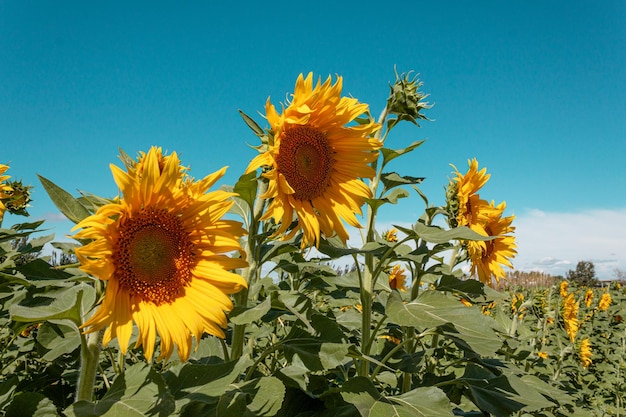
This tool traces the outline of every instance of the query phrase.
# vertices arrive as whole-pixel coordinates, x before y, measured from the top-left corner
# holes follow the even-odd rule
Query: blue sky
[[[208,2],[18,2],[0,1],[0,135],[3,146],[0,163],[10,163],[10,174],[36,186],[31,212],[33,219],[46,218],[59,236],[68,233],[69,223],[60,220],[36,178],[37,172],[72,192],[83,190],[110,197],[117,194],[108,166],[117,162],[118,146],[131,155],[155,145],[178,152],[197,178],[228,164],[230,168],[222,183],[233,184],[256,152],[246,145],[258,143],[236,112],[239,108],[264,123],[258,114],[269,95],[276,104],[292,91],[298,73],[311,71],[324,77],[337,74],[344,76],[344,92],[369,104],[374,115],[382,111],[395,65],[399,72],[416,71],[434,107],[426,113],[434,122],[424,122],[420,130],[408,125],[394,132],[385,146],[401,148],[420,138],[428,142],[410,156],[390,167],[402,174],[427,177],[423,189],[434,203],[440,204],[452,164],[465,171],[467,159],[475,157],[493,175],[482,193],[484,198],[507,202],[507,213],[517,215],[519,254],[515,267],[562,274],[579,260],[593,260],[602,278],[610,278],[613,268],[626,269],[626,177],[622,169],[626,148],[626,2],[610,1],[439,2],[409,2],[385,5],[363,2],[252,2],[212,4]],[[382,214],[381,222],[413,222],[424,210],[419,198],[410,198]],[[5,225],[23,218],[9,217]]]

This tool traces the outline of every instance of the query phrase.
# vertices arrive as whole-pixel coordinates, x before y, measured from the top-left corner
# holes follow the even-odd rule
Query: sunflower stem
[[[85,334],[81,333],[81,362],[76,392],[75,401],[92,401],[96,375],[99,362],[99,356],[101,349],[101,342],[104,330],[99,330],[101,331]]]
[[[247,286],[234,296],[236,306],[248,307],[249,286],[258,280],[259,270],[261,263],[259,252],[260,246],[257,241],[257,237],[262,215],[265,207],[265,199],[259,197],[264,194],[268,185],[267,181],[260,180],[251,217],[249,234],[244,248],[248,267],[243,270],[242,275],[246,280]],[[230,360],[237,360],[242,356],[245,337],[246,324],[236,324],[233,330],[231,355]]]
[[[369,354],[372,344],[371,337],[373,290],[374,283],[376,278],[375,273],[374,259],[373,255],[369,253],[365,255],[365,267],[360,293],[362,309],[362,317],[361,342],[363,358],[360,360],[358,372],[360,376],[369,377],[369,362],[365,359]],[[375,222],[377,210],[370,205],[367,205],[367,230],[366,243],[375,241]],[[375,177],[371,180],[370,185],[371,195],[376,198],[377,189],[383,169],[378,169],[378,160],[372,161],[372,167],[376,173]],[[379,117],[378,122],[381,127],[375,134],[375,138],[380,140],[383,133],[385,120],[388,114],[388,108],[386,105]]]

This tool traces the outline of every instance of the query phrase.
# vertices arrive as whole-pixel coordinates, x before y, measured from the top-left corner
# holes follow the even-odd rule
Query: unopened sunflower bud
[[[458,183],[454,181],[450,181],[446,190],[446,210],[448,214],[448,223],[451,228],[457,227],[458,223],[457,219],[459,212],[458,189]]]
[[[387,101],[388,113],[397,115],[396,123],[402,120],[407,120],[419,126],[417,119],[427,120],[429,119],[419,112],[423,110],[433,107],[423,100],[428,96],[419,90],[423,83],[418,80],[417,76],[411,79],[411,72],[399,75],[396,73],[396,80],[394,84],[390,86],[390,94]]]

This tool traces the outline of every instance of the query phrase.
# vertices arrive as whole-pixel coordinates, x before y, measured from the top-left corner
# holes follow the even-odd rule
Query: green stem
[[[99,362],[99,356],[101,349],[101,342],[104,331],[100,331],[86,334],[81,334],[81,360],[80,371],[77,386],[75,401],[92,401],[96,375]]]
[[[259,257],[256,237],[258,233],[260,222],[260,218],[265,206],[265,200],[258,196],[264,194],[267,188],[267,181],[261,180],[257,191],[257,195],[251,217],[250,227],[246,244],[244,248],[248,263],[248,267],[243,270],[242,275],[246,280],[247,286],[234,296],[236,306],[242,306],[247,307],[248,303],[249,287],[258,280],[258,276],[260,267],[260,261]],[[231,360],[237,360],[242,356],[245,337],[246,324],[238,324],[234,326],[232,341]]]
[[[360,290],[360,294],[362,309],[362,323],[361,340],[362,354],[368,357],[371,344],[371,330],[372,312],[374,259],[372,254],[365,254],[365,269]],[[367,230],[366,243],[374,241],[376,210],[369,205],[367,207]],[[371,180],[370,185],[371,195],[375,197],[378,185],[382,171],[377,169],[377,159],[371,164],[376,173],[375,177]],[[369,374],[369,362],[363,357],[359,363],[358,374],[367,378]],[[380,114],[378,122],[382,127],[376,133],[375,138],[380,140],[384,127],[384,122],[387,116],[387,105]]]

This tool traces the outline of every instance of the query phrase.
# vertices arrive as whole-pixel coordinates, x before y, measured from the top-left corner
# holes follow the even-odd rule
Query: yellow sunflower
[[[247,284],[242,277],[230,271],[248,265],[243,259],[228,257],[229,252],[242,250],[237,239],[245,233],[239,222],[221,219],[233,203],[228,199],[234,194],[221,191],[206,192],[226,172],[224,168],[196,182],[186,177],[176,153],[164,157],[160,148],[152,147],[148,153],[141,154],[136,165],[128,167],[127,172],[111,164],[114,179],[121,191],[122,197],[100,208],[96,213],[77,224],[74,229],[82,229],[73,236],[78,239],[92,239],[90,243],[75,250],[84,271],[107,282],[104,299],[94,315],[83,324],[87,332],[97,331],[106,327],[103,339],[105,345],[117,337],[122,353],[126,352],[134,322],[140,331],[135,347],[143,345],[145,357],[152,360],[157,333],[160,337],[160,359],[169,359],[175,346],[182,361],[189,357],[193,335],[198,341],[205,332],[222,338],[227,323],[225,313],[233,308],[228,295],[239,291]]]
[[[587,289],[584,298],[584,302],[586,306],[586,307],[590,307],[591,304],[594,297],[593,291],[591,289]]]
[[[392,243],[396,243],[398,241],[397,234],[398,230],[395,228],[390,229],[390,230],[383,232],[383,236],[382,236],[385,241]]]
[[[3,202],[4,198],[10,197],[13,190],[6,182],[10,177],[9,175],[4,175],[9,168],[10,167],[6,165],[0,164],[0,223],[2,222],[4,215],[6,211],[6,207]]]
[[[591,358],[592,354],[591,345],[588,338],[581,341],[579,349],[579,356],[582,364],[584,368],[587,368],[592,362]]]
[[[453,180],[456,192],[455,197],[457,201],[458,213],[456,213],[456,221],[458,226],[470,226],[480,223],[484,216],[493,215],[493,207],[485,200],[480,199],[479,191],[486,183],[490,177],[486,172],[486,167],[478,171],[478,163],[476,159],[468,160],[469,169],[466,174],[462,174],[453,166],[455,170],[455,176]]]
[[[568,281],[562,281],[560,284],[559,288],[560,292],[560,296],[563,298],[567,297],[568,293],[568,288],[569,284]]]
[[[610,294],[608,292],[604,292],[606,293],[603,293],[600,300],[598,304],[598,309],[602,311],[606,311],[612,303],[612,299]]]
[[[565,330],[569,337],[571,342],[573,343],[579,328],[580,323],[578,319],[579,305],[578,301],[576,301],[574,294],[570,293],[566,298],[564,302],[564,306],[563,317]]]
[[[502,217],[502,215],[506,206],[504,202],[496,207],[493,202],[488,205],[488,209],[476,217],[481,219],[479,223],[469,225],[476,232],[484,236],[496,236],[493,240],[485,241],[470,241],[466,242],[468,253],[472,264],[471,269],[471,275],[477,275],[481,282],[482,282],[490,285],[493,277],[498,283],[500,279],[506,277],[506,273],[502,266],[513,268],[510,259],[514,257],[516,253],[516,248],[515,237],[509,234],[514,232],[515,228],[511,224],[516,216]]]
[[[397,289],[401,291],[406,291],[406,277],[405,270],[398,264],[396,264],[389,273],[388,279],[390,288],[393,289]]]
[[[319,244],[321,232],[326,236],[338,235],[345,243],[348,237],[343,221],[355,227],[361,227],[355,215],[360,215],[364,200],[372,196],[370,188],[360,179],[373,177],[375,172],[369,163],[377,159],[382,142],[370,136],[381,127],[374,122],[354,123],[355,119],[367,112],[368,106],[353,98],[341,97],[342,83],[341,77],[333,84],[330,76],[322,85],[321,78],[313,85],[313,74],[309,73],[306,78],[302,74],[298,77],[292,99],[280,115],[268,99],[266,105],[266,116],[271,128],[271,135],[266,151],[255,157],[248,166],[247,173],[266,166],[263,176],[268,179],[268,190],[260,197],[271,201],[262,219],[273,219],[280,226],[274,236],[284,235],[289,229],[295,217],[298,222],[284,238],[289,238],[301,230],[303,234],[301,244],[302,248]]]

